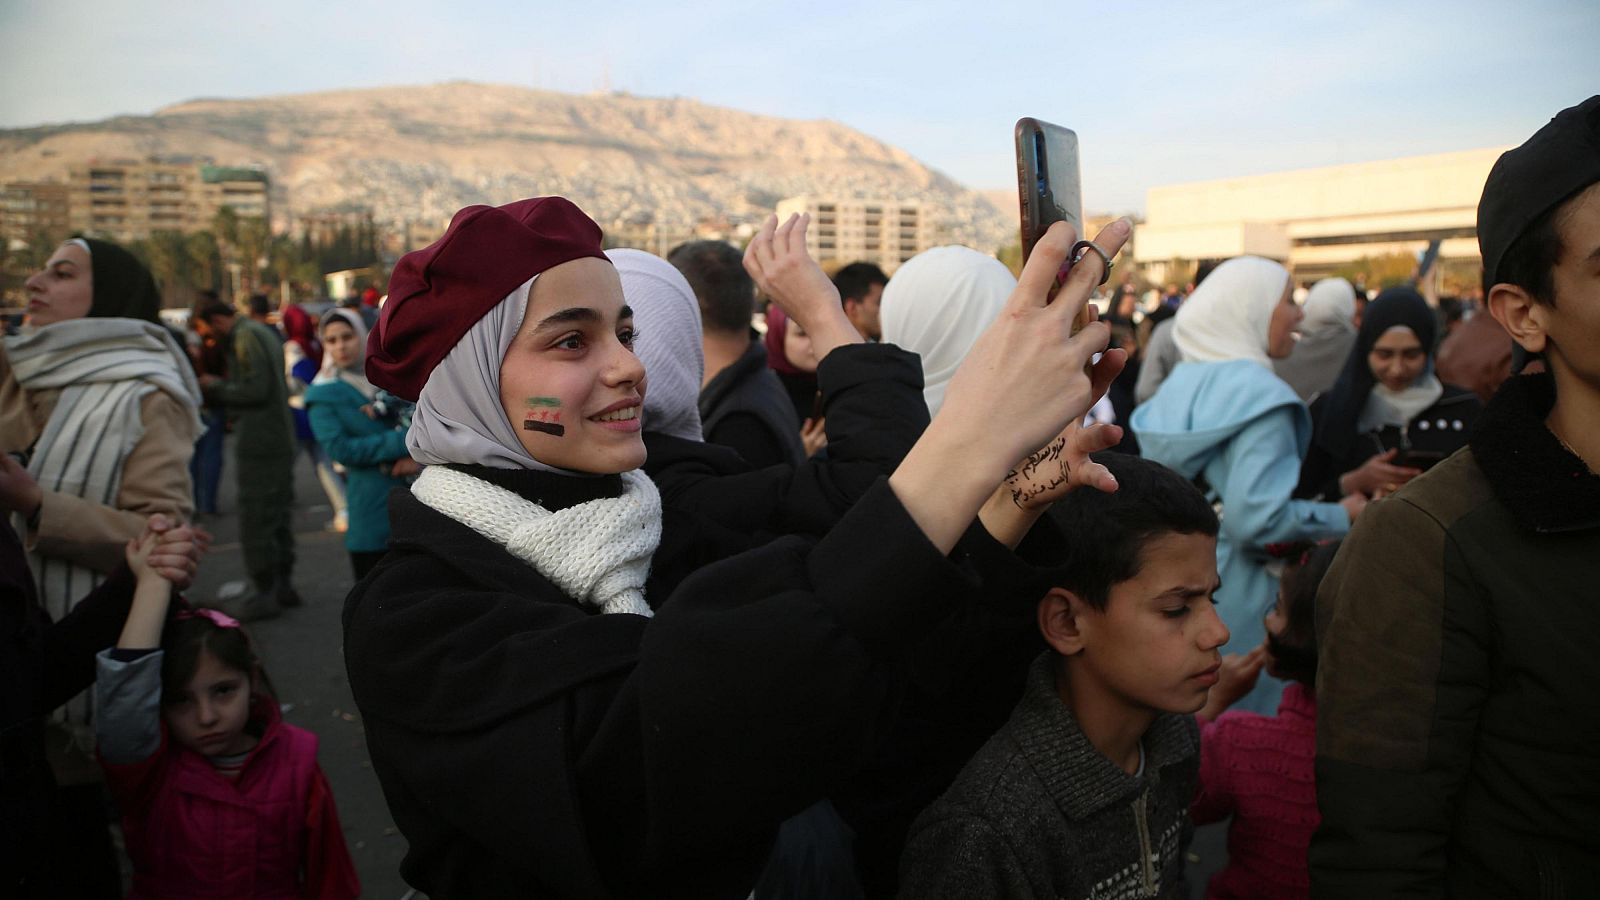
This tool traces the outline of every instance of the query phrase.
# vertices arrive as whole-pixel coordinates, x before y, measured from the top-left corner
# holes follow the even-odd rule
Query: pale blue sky
[[[1085,205],[1093,210],[1141,209],[1146,189],[1157,184],[1518,143],[1556,112],[1600,90],[1600,4],[1592,0],[1526,0],[1237,2],[1009,3],[938,0],[901,4],[823,2],[767,7],[755,2],[639,3],[462,2],[449,9],[437,0],[258,0],[250,3],[171,0],[0,0],[0,128],[142,113],[198,96],[241,97],[464,79],[582,92],[606,85],[646,96],[683,96],[772,116],[835,119],[904,149],[972,188],[1013,186],[1011,126],[1027,114],[1077,129],[1083,149]]]

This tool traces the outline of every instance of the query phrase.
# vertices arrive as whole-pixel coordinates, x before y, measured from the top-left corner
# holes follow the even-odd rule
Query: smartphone
[[[1021,246],[1024,264],[1038,239],[1057,221],[1068,221],[1081,238],[1089,238],[1083,234],[1083,224],[1078,136],[1072,130],[1031,117],[1018,119],[1014,132],[1017,164]],[[1087,326],[1092,314],[1090,305],[1087,301],[1074,320],[1073,333]],[[1052,302],[1060,286],[1059,279],[1050,289],[1046,302]]]
[[[1442,451],[1435,451],[1408,449],[1401,454],[1397,464],[1404,466],[1418,469],[1422,471],[1427,471],[1447,457]]]

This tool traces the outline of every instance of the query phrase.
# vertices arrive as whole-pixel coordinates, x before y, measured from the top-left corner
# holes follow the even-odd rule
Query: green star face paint
[[[558,437],[564,436],[565,430],[561,422],[561,404],[559,399],[551,397],[529,397],[524,399],[526,408],[522,429],[547,434]]]

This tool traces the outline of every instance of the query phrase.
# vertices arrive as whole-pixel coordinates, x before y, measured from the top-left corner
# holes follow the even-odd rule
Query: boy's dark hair
[[[855,262],[838,269],[832,280],[840,295],[841,302],[853,300],[859,301],[865,298],[873,285],[886,286],[889,279],[880,267],[870,262]]]
[[[755,284],[744,268],[740,251],[732,245],[722,241],[701,240],[682,244],[670,251],[666,259],[681,272],[691,287],[699,303],[704,330],[745,335],[749,329],[755,305]]]
[[[1166,533],[1217,535],[1220,524],[1208,500],[1192,483],[1158,463],[1123,453],[1105,452],[1093,454],[1094,461],[1103,464],[1117,480],[1119,489],[1111,495],[1091,488],[1078,488],[1048,511],[1059,528],[1067,548],[1065,561],[1048,573],[1052,584],[1073,591],[1093,608],[1104,611],[1112,586],[1136,576],[1142,564],[1145,545],[1153,538]]]
[[[202,320],[207,320],[217,316],[236,316],[236,310],[229,304],[214,300],[201,305],[195,313],[196,317]]]
[[[1506,250],[1499,264],[1499,282],[1509,283],[1521,288],[1536,302],[1554,309],[1556,301],[1553,273],[1564,250],[1557,223],[1561,213],[1571,202],[1571,198],[1566,202],[1547,210],[1535,219],[1528,227]],[[1486,283],[1483,287],[1486,297],[1493,285]],[[1490,276],[1486,271],[1485,280]]]
[[[1287,620],[1281,635],[1267,635],[1267,643],[1280,676],[1314,688],[1318,661],[1318,655],[1315,626],[1315,602],[1317,591],[1339,548],[1340,542],[1336,540],[1315,545],[1306,552],[1299,562],[1285,567],[1281,581]]]
[[[266,316],[271,310],[271,306],[269,298],[263,294],[252,294],[248,300],[248,306],[250,314],[256,316]]]
[[[260,678],[262,690],[271,695],[271,689],[248,637],[240,627],[223,627],[203,616],[172,618],[165,626],[162,639],[163,658],[161,672],[164,704],[174,703],[181,699],[198,666],[202,651],[208,651],[225,666]]]

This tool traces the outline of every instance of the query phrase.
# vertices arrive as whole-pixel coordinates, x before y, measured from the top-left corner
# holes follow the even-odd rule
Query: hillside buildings
[[[230,206],[240,218],[270,218],[269,177],[260,169],[215,166],[203,161],[149,159],[145,160],[94,160],[70,166],[66,182],[18,182],[5,185],[0,203],[0,234],[9,240],[28,241],[41,232],[57,239],[72,231],[123,242],[147,239],[155,231],[193,232],[210,229],[219,209]]]
[[[812,220],[807,236],[807,249],[826,269],[832,263],[872,261],[891,274],[903,262],[934,245],[936,232],[922,203],[800,195],[780,200],[776,208],[780,222],[793,213],[811,213]]]
[[[1433,239],[1441,240],[1441,262],[1460,265],[1479,265],[1475,228],[1476,208],[1488,172],[1504,148],[1449,153],[1157,187],[1147,191],[1146,222],[1139,227],[1135,260],[1153,281],[1164,281],[1173,261],[1219,260],[1248,253],[1283,261],[1299,280],[1314,280],[1362,258],[1422,251]]]

